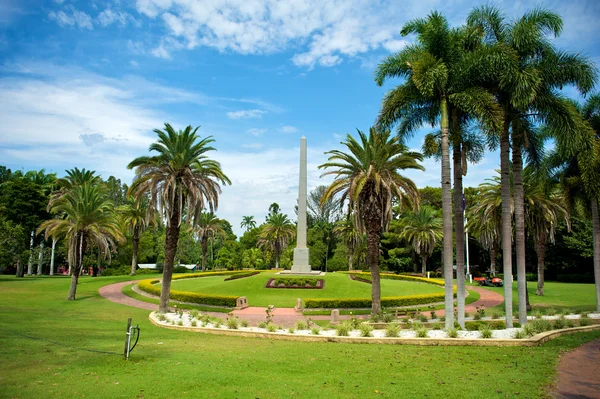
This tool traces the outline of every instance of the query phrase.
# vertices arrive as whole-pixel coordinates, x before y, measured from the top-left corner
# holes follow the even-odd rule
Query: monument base
[[[287,275],[291,275],[312,276],[323,276],[327,273],[317,270],[310,270],[307,272],[297,272],[293,270],[285,270],[278,273],[276,274]]]

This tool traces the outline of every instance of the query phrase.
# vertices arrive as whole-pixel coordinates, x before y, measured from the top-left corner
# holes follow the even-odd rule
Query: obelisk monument
[[[307,246],[307,150],[306,139],[303,135],[300,142],[300,160],[299,183],[298,208],[297,237],[297,245],[294,251],[293,263],[291,273],[306,274],[311,274],[311,267],[309,263],[309,249]]]

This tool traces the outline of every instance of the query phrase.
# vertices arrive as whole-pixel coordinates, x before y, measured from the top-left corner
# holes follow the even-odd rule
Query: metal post
[[[128,320],[126,332],[125,346],[124,349],[124,356],[126,360],[129,358],[130,337],[130,332],[132,320],[130,317]]]

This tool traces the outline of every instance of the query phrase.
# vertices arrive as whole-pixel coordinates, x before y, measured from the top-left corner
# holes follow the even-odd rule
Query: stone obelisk
[[[307,246],[307,153],[306,138],[303,136],[300,143],[300,160],[299,183],[298,208],[297,239],[297,245],[294,251],[294,258],[291,273],[307,274],[311,274],[311,267],[309,263],[309,249]]]

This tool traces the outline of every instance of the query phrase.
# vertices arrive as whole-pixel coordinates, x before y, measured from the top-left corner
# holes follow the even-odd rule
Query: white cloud
[[[227,112],[227,117],[231,119],[237,120],[238,119],[261,119],[263,115],[267,113],[267,111],[257,109],[253,109],[251,110],[241,110],[237,111]]]
[[[280,128],[279,129],[280,132],[287,134],[295,133],[298,132],[298,128],[289,125],[285,125]]]
[[[131,53],[138,55],[144,54],[147,52],[143,43],[139,41],[136,41],[128,40],[127,45],[128,48]]]
[[[249,144],[245,144],[241,147],[252,149],[261,149],[263,146],[263,144],[259,143],[251,143]]]
[[[260,136],[266,132],[268,130],[265,128],[250,128],[252,129],[248,129],[247,132],[248,133],[252,135],[257,137]]]
[[[160,44],[159,46],[151,50],[151,54],[158,58],[167,59],[172,59],[171,55],[170,54],[166,49],[163,44]]]
[[[59,26],[63,27],[68,26],[76,26],[80,28],[85,29],[92,30],[93,28],[92,20],[90,16],[84,12],[79,11],[72,6],[70,6],[65,9],[70,12],[70,15],[65,12],[61,10],[57,12],[52,11],[47,15],[51,20],[55,20]]]
[[[110,25],[114,23],[118,23],[122,26],[127,25],[128,19],[132,18],[127,12],[115,11],[114,12],[111,8],[107,8],[98,15],[98,20],[101,25],[105,27]]]
[[[138,62],[134,60],[130,60],[130,63],[131,67],[135,68],[135,69],[139,68],[139,64]]]

